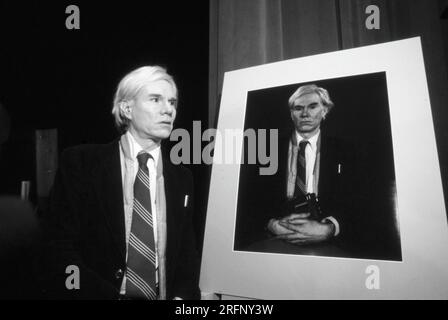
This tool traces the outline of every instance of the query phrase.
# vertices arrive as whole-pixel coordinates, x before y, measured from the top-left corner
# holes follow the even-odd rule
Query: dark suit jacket
[[[63,152],[51,197],[49,212],[44,221],[48,236],[47,256],[50,265],[44,283],[50,292],[64,298],[99,299],[117,299],[126,267],[126,251],[123,194],[119,147],[119,139],[107,145],[86,145],[70,148]],[[183,167],[172,165],[167,154],[163,157],[166,202],[167,228],[166,269],[167,299],[178,297],[186,299],[196,299],[200,297],[200,292],[198,287],[199,265],[192,222],[193,212],[192,202],[184,209],[184,198],[188,193],[189,199],[193,199],[193,180],[190,171]],[[77,265],[80,270],[80,290],[66,290],[65,281],[68,276],[65,272],[67,265]]]
[[[318,184],[319,192],[319,202],[324,216],[334,216],[340,225],[340,234],[332,240],[336,242],[355,255],[366,254],[363,240],[369,229],[365,228],[369,223],[373,208],[371,202],[372,188],[375,184],[368,173],[372,171],[367,160],[368,156],[362,144],[346,141],[325,135],[323,129],[321,133],[320,164],[320,171]],[[289,141],[292,133],[288,132],[279,137],[279,165],[277,173],[271,176],[259,176],[257,165],[245,165],[241,167],[235,240],[235,249],[242,249],[254,242],[265,239],[270,236],[265,229],[270,218],[279,218],[283,216],[281,209],[286,201],[287,175],[287,161]],[[337,172],[340,164],[341,171]]]

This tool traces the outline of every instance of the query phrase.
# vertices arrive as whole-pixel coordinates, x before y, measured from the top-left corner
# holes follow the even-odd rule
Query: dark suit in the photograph
[[[354,143],[327,136],[321,131],[320,152],[320,171],[318,183],[318,196],[320,207],[325,215],[333,216],[339,224],[340,234],[332,240],[339,242],[345,242],[348,246],[357,235],[356,220],[360,220],[361,216],[369,206],[367,205],[369,190],[363,157],[362,149]],[[255,241],[265,239],[269,237],[266,227],[271,218],[281,218],[283,214],[282,210],[288,200],[286,196],[287,180],[287,158],[291,132],[280,137],[278,145],[279,165],[277,173],[271,176],[259,176],[257,166],[245,165],[246,172],[242,174],[243,183],[247,186],[240,189],[239,202],[245,205],[239,208],[240,213],[246,212],[250,214],[241,215],[240,226],[245,228],[237,232],[240,237],[238,243],[247,245]],[[252,186],[265,186],[262,188],[256,188]]]

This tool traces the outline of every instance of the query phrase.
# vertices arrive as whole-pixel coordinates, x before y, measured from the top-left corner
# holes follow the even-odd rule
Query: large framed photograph
[[[241,251],[278,253],[401,261],[400,235],[396,205],[395,175],[386,78],[385,71],[288,85],[249,91],[247,97],[244,131],[277,130],[277,150],[275,174],[260,174],[261,162],[250,163],[249,154],[251,140],[247,138],[243,140],[243,160],[240,166],[235,234],[234,239],[234,250]],[[265,230],[271,218],[289,215],[283,207],[288,203],[288,175],[293,167],[289,147],[292,136],[296,131],[295,122],[292,118],[288,100],[298,88],[306,88],[311,85],[325,89],[334,105],[326,118],[320,122],[316,135],[320,142],[319,161],[311,164],[312,171],[319,172],[316,191],[312,190],[321,208],[321,219],[331,215],[339,227],[338,235],[325,241],[316,241],[308,244],[288,242]],[[314,117],[311,112],[304,115],[298,115],[299,120],[308,121]]]
[[[216,140],[201,272],[201,290],[251,298],[272,299],[363,299],[448,298],[448,229],[422,52],[419,37],[405,40],[284,61],[226,73],[225,77],[217,132],[222,137]],[[227,132],[239,133],[234,140]]]

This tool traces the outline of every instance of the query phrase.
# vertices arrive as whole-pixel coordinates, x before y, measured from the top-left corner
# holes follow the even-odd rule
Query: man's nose
[[[163,103],[162,109],[162,113],[165,114],[169,114],[171,116],[173,113],[175,108],[170,101],[166,100]]]
[[[309,116],[309,111],[307,107],[303,108],[301,113],[301,117],[305,118]]]

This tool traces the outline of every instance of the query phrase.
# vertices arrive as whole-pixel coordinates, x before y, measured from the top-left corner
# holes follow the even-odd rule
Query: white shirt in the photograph
[[[317,141],[320,134],[320,129],[314,136],[309,139],[304,139],[296,130],[297,146],[301,141],[306,140],[309,142],[306,146],[305,150],[306,172],[306,185],[308,193],[316,193],[316,190],[314,190],[314,171],[317,153]]]
[[[306,146],[305,150],[306,172],[306,185],[308,193],[313,193],[317,194],[317,190],[315,190],[315,186],[319,181],[314,181],[316,178],[314,174],[315,172],[315,168],[318,149],[317,151],[317,142],[320,135],[320,130],[319,130],[315,135],[308,139],[305,139],[296,131],[297,146],[302,140],[306,140],[309,142]],[[328,216],[323,219],[323,221],[330,221],[334,224],[335,228],[335,237],[340,233],[340,227],[338,221],[332,216]]]

